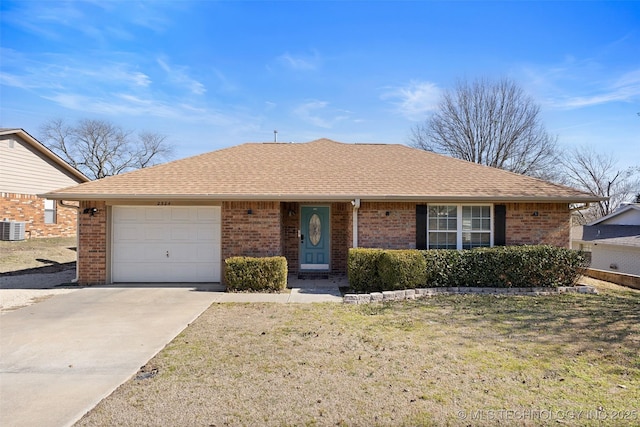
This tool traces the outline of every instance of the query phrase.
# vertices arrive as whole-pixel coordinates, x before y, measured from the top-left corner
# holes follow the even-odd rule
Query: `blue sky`
[[[323,136],[343,142],[407,143],[411,127],[425,118],[435,107],[442,90],[452,88],[457,79],[512,77],[540,104],[545,125],[563,147],[590,145],[600,152],[612,152],[624,167],[640,163],[640,2],[408,2],[212,1],[1,1],[0,6],[0,127],[21,127],[38,138],[40,125],[51,118],[97,118],[111,121],[128,129],[154,131],[167,135],[179,158],[251,141],[272,141],[275,128],[280,141],[306,142]]]

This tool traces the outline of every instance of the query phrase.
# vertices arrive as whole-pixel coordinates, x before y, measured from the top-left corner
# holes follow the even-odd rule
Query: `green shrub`
[[[382,281],[380,277],[378,268],[379,260],[385,250],[378,249],[369,249],[357,248],[355,249],[350,249],[348,255],[348,279],[351,289],[356,292],[369,292],[382,290]]]
[[[514,287],[522,287],[526,286],[539,287],[572,286],[588,266],[583,253],[574,250],[544,245],[528,246],[512,247],[513,251],[511,265],[505,265],[505,275]]]
[[[427,286],[508,287],[552,287],[573,285],[582,273],[586,265],[585,257],[578,251],[546,245],[516,246],[474,249],[466,251],[450,251],[445,255],[431,251],[423,251],[427,264]]]
[[[426,263],[424,258],[419,251],[413,250],[388,250],[383,252],[378,261],[378,273],[384,290],[397,290],[421,287],[426,283]]]
[[[460,265],[462,260],[462,252],[455,250],[435,249],[437,250],[425,250],[421,252],[425,261],[425,280],[424,284],[429,287],[450,287],[459,286],[462,282],[459,276]]]
[[[455,250],[404,250],[354,249],[350,250],[348,271],[350,287],[357,292],[366,292],[423,287],[552,287],[573,285],[583,272],[587,264],[584,255],[578,251],[546,245],[535,246],[514,246],[476,249],[459,251]]]
[[[288,271],[286,258],[281,256],[259,258],[249,257],[231,257],[226,259],[225,278],[226,286],[228,291],[278,292],[284,290],[287,285],[287,277]]]

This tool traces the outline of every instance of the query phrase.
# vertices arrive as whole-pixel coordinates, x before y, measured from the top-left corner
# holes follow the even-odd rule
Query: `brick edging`
[[[407,300],[411,300],[439,295],[460,294],[480,294],[503,295],[525,295],[530,296],[549,295],[567,293],[582,293],[597,294],[595,287],[582,285],[576,286],[550,288],[504,288],[482,287],[458,287],[436,288],[423,288],[403,290],[377,292],[365,294],[345,294],[343,298],[343,304],[365,304],[375,302],[383,302]]]

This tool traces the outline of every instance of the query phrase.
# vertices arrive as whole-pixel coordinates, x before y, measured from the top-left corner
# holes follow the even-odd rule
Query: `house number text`
[[[170,206],[171,204],[171,202],[167,201],[158,201],[156,205],[159,206]]]

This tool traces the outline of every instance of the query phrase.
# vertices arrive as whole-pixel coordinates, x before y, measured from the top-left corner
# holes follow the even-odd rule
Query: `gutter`
[[[606,198],[591,196],[542,197],[538,196],[476,196],[468,195],[464,196],[420,195],[376,195],[378,194],[356,196],[352,194],[252,194],[118,194],[111,193],[103,194],[62,193],[57,192],[38,195],[49,199],[68,200],[94,200],[107,201],[111,200],[126,201],[132,200],[143,201],[218,201],[314,201],[352,201],[356,198],[373,202],[395,201],[438,202],[489,202],[493,203],[510,202],[563,203],[588,203],[606,200]]]

